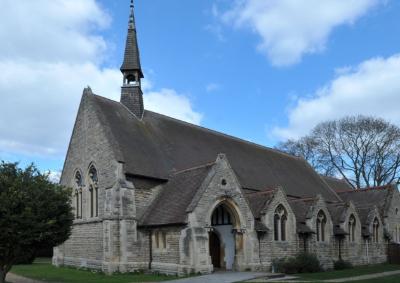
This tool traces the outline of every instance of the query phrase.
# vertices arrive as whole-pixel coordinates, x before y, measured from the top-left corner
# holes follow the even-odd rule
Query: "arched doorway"
[[[211,215],[211,222],[212,230],[209,236],[209,244],[211,260],[214,267],[214,269],[219,268],[228,270],[232,270],[234,265],[236,249],[235,229],[237,225],[237,219],[236,215],[233,210],[229,205],[222,203],[216,207]]]

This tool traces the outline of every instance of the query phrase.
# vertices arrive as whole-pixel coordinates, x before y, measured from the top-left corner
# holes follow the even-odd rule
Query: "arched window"
[[[375,218],[373,222],[373,242],[378,243],[379,241],[379,222],[377,218]]]
[[[275,214],[274,217],[274,239],[275,241],[279,241],[279,228],[280,216],[277,214]]]
[[[76,190],[75,193],[74,198],[75,196],[75,218],[78,219],[80,214],[80,210],[79,207],[80,209],[79,196],[79,190]]]
[[[356,220],[354,216],[355,215],[351,215],[349,219],[348,225],[349,241],[354,242],[355,240],[355,234],[356,224]]]
[[[89,178],[90,186],[89,184],[90,204],[90,216],[92,217],[96,217],[99,215],[99,211],[98,204],[99,204],[98,200],[99,196],[98,191],[98,174],[96,168],[92,165],[89,170]]]
[[[219,205],[214,211],[211,218],[212,226],[225,225],[232,225],[232,218],[230,213],[224,205]]]
[[[320,210],[317,216],[316,226],[317,228],[317,240],[318,242],[322,242],[326,240],[325,233],[326,235],[326,227],[327,219],[325,213],[321,210]]]
[[[282,206],[284,205],[279,205],[276,209],[274,215],[274,240],[277,241],[286,241],[287,237],[286,233],[287,229],[286,230],[287,220],[287,214],[286,209]]]
[[[82,217],[82,193],[83,181],[81,173],[78,170],[75,174],[74,178],[76,188],[75,193],[75,213],[76,219],[81,219]]]

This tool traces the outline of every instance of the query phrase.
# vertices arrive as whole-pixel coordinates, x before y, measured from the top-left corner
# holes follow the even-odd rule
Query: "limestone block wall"
[[[75,174],[77,170],[81,171],[83,179],[82,198],[82,219],[75,220],[72,234],[69,240],[64,244],[54,250],[53,264],[57,265],[70,265],[94,268],[101,268],[100,262],[103,258],[103,225],[102,220],[105,214],[105,208],[106,190],[111,187],[116,183],[116,174],[118,165],[114,150],[107,136],[106,130],[100,122],[90,100],[92,94],[85,93],[82,98],[75,125],[63,170],[61,180],[61,184],[69,187],[76,188],[75,179]],[[88,174],[88,170],[91,163],[95,166],[98,172],[99,206],[99,216],[91,218],[89,211],[89,198],[87,184]]]
[[[296,231],[296,219],[294,213],[289,204],[283,191],[280,188],[274,195],[272,201],[268,204],[268,208],[262,218],[262,220],[270,232],[261,236],[260,239],[260,262],[261,260],[263,270],[270,271],[273,261],[276,260],[296,255],[300,250],[300,240]],[[278,241],[274,239],[274,220],[276,209],[281,206],[283,206],[287,214],[286,233],[285,241],[279,239]]]
[[[151,203],[156,197],[162,188],[162,187],[163,186],[159,185],[152,188],[145,189],[139,188],[135,188],[135,201],[137,217],[139,219],[141,218],[148,207]]]
[[[161,228],[152,230],[152,254],[151,269],[158,272],[168,274],[179,274],[180,254],[179,250],[181,231],[181,227],[171,227],[167,228]],[[157,245],[157,235],[158,237],[158,248]]]
[[[179,274],[185,274],[198,273],[205,274],[213,272],[213,267],[211,263],[211,259],[209,255],[209,237],[208,232],[205,228],[197,227],[188,227],[181,230],[179,242],[179,253],[180,257]]]
[[[80,267],[95,269],[101,269],[103,260],[103,225],[101,221],[98,222],[82,223],[78,225],[74,225],[71,237],[62,245],[56,248],[55,251],[53,260],[54,264],[60,265]]]
[[[272,233],[268,233],[260,237],[260,258],[262,265],[262,270],[267,271],[271,271],[271,267],[274,261],[274,260],[278,260],[283,258],[290,257],[294,256],[301,251],[303,251],[300,246],[298,239],[287,241],[274,241]]]
[[[391,241],[394,242],[400,243],[400,195],[398,191],[399,190],[393,190],[391,193],[391,199],[384,218],[384,225],[386,229],[389,233],[391,237]]]

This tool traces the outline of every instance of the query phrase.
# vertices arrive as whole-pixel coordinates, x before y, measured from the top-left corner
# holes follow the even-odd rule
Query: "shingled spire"
[[[144,76],[141,68],[139,51],[137,39],[133,0],[131,0],[130,10],[131,9],[129,20],[128,31],[123,64],[120,69],[123,75],[123,85],[121,89],[121,103],[125,105],[128,109],[140,119],[142,118],[144,110],[143,99],[143,94],[141,88],[141,80]]]

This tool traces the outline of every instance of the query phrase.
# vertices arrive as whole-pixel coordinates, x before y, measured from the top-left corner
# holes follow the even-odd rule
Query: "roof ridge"
[[[307,202],[316,200],[316,197],[308,197],[306,198],[299,198],[293,199],[295,198],[291,199],[288,199],[289,202],[298,202],[302,201],[303,202]]]
[[[269,190],[265,190],[253,192],[246,193],[247,196],[258,195],[269,194],[274,192],[278,189],[267,189]]]
[[[215,162],[211,162],[204,164],[200,165],[189,168],[188,168],[174,172],[170,175],[179,175],[179,174],[195,170],[208,167],[213,165],[217,162],[213,161]]]
[[[389,185],[378,186],[366,188],[362,188],[349,190],[337,191],[338,194],[347,193],[359,192],[376,191],[383,191],[392,187],[393,186],[389,184]]]
[[[229,134],[225,133],[198,125],[187,122],[176,118],[172,117],[156,112],[144,109],[146,113],[147,112],[155,114],[180,123],[189,125],[209,132],[218,135],[223,136],[227,138],[241,142],[263,149],[268,150],[287,157],[299,160],[304,160],[303,158],[293,155],[287,153],[280,150],[253,142],[246,140],[245,139],[236,137]]]

